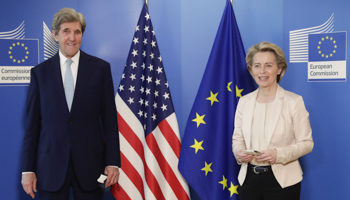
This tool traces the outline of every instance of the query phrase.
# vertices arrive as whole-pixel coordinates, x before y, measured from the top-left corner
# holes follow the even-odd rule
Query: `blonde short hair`
[[[253,58],[256,53],[261,52],[273,52],[276,58],[277,65],[279,69],[282,69],[280,74],[278,75],[277,76],[277,82],[278,84],[283,77],[286,71],[287,67],[287,63],[283,52],[281,48],[274,44],[269,42],[264,41],[264,42],[259,43],[254,45],[249,49],[247,54],[246,57],[247,68],[251,73],[251,68],[253,64]]]
[[[70,8],[63,8],[60,10],[54,15],[52,24],[51,25],[51,29],[56,32],[54,33],[57,35],[60,29],[61,24],[67,22],[80,22],[82,31],[82,33],[84,33],[86,26],[85,18],[84,17],[82,13],[77,13],[74,9]]]

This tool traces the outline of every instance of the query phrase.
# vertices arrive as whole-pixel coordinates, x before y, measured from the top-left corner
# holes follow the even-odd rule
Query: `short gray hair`
[[[86,26],[86,22],[84,17],[82,13],[77,13],[74,9],[70,8],[63,8],[60,10],[54,15],[52,24],[51,25],[51,29],[56,32],[54,33],[57,35],[60,29],[61,24],[67,22],[80,22],[81,25],[82,33],[84,33]]]

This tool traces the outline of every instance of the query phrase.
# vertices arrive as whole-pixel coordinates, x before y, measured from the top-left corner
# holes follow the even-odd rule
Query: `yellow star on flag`
[[[230,188],[227,189],[232,193],[230,193],[230,197],[232,197],[233,194],[237,194],[238,196],[238,190],[237,192],[238,184],[236,187],[231,181],[231,185]]]
[[[227,186],[227,180],[223,175],[223,180],[219,182],[219,183],[223,185],[223,191]],[[232,195],[231,194],[231,196],[232,196]]]
[[[241,92],[245,89],[239,89],[236,84],[236,97],[242,97]]]
[[[207,176],[208,172],[213,172],[210,167],[211,167],[212,163],[208,164],[207,163],[206,161],[205,163],[205,167],[200,170],[205,171],[205,176]]]
[[[203,141],[199,142],[195,139],[194,140],[195,144],[194,144],[189,147],[194,148],[195,148],[195,154],[197,154],[198,150],[204,150],[204,148],[202,146]]]
[[[230,87],[232,83],[233,82],[229,82],[227,85],[227,90],[231,92],[232,92],[231,88]]]
[[[210,100],[211,102],[211,106],[212,106],[214,102],[219,102],[217,98],[218,93],[214,94],[213,95],[212,91],[210,91],[210,97],[206,98],[206,100]]]
[[[197,128],[198,128],[200,124],[206,124],[204,120],[203,119],[205,116],[205,114],[201,116],[197,113],[196,114],[196,118],[191,121],[197,122]]]

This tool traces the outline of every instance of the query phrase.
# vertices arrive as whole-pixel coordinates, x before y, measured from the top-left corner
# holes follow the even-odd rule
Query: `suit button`
[[[70,126],[71,125],[74,123],[71,121],[68,122]]]
[[[68,144],[71,142],[68,140],[65,142]]]

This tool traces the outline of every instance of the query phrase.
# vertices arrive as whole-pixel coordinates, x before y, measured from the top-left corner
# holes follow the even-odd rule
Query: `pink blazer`
[[[268,149],[277,149],[277,159],[275,164],[272,164],[272,170],[279,184],[283,188],[293,185],[301,181],[303,173],[298,158],[312,152],[314,144],[312,137],[312,132],[309,121],[309,114],[305,107],[304,102],[301,96],[285,90],[281,87],[279,85],[273,105],[272,118],[268,127]],[[253,92],[246,95],[241,98],[238,103],[235,118],[235,127],[232,139],[232,147],[234,155],[241,149],[249,149],[251,145],[251,131],[253,115],[258,89]],[[239,185],[243,185],[247,172],[247,163],[237,163],[241,165],[241,168],[238,177]]]

